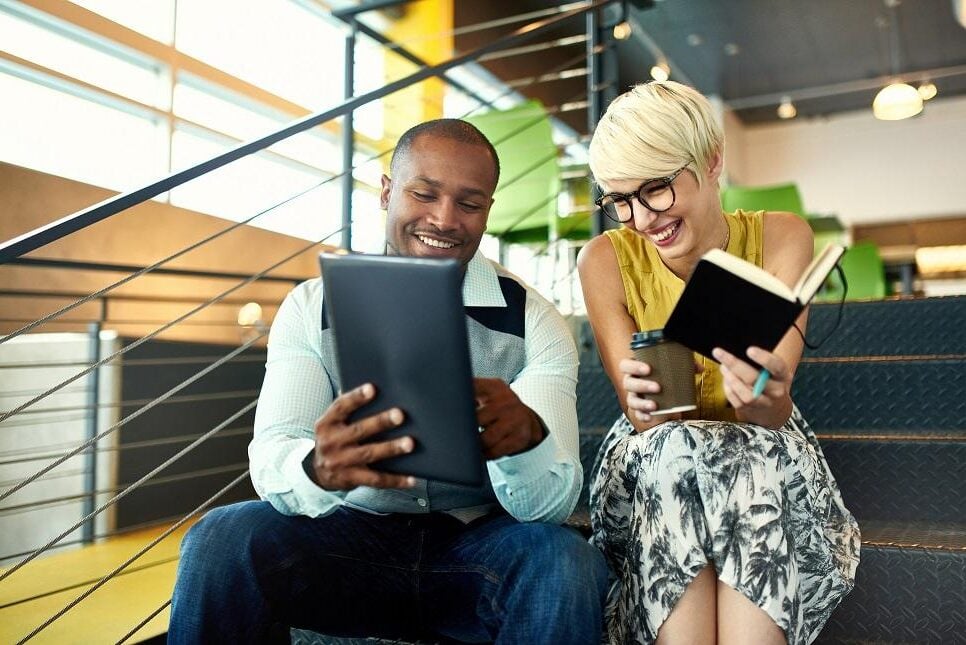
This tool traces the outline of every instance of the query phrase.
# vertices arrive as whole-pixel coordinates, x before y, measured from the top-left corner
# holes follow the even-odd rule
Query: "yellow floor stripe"
[[[0,644],[17,642],[162,533],[168,527],[155,527],[111,538],[103,542],[31,561],[0,584]],[[90,643],[115,642],[170,597],[176,573],[178,548],[188,525],[181,527],[131,564],[127,569],[46,628],[29,642],[36,643]],[[135,642],[166,632],[169,611],[165,609],[130,640]]]

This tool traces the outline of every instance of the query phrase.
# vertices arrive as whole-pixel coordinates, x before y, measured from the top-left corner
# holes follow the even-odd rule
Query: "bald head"
[[[450,139],[462,143],[482,146],[487,150],[492,160],[495,186],[498,181],[500,172],[499,160],[495,149],[489,140],[474,125],[459,119],[436,119],[419,124],[409,129],[399,138],[390,163],[390,173],[395,175],[400,164],[404,163],[411,153],[413,144],[416,139],[425,136],[430,136]]]

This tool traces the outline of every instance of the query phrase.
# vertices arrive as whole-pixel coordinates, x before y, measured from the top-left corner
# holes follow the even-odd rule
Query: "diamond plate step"
[[[855,588],[834,613],[816,642],[824,644],[850,642],[903,643],[966,643],[966,530],[961,526],[942,526],[887,524],[870,522],[862,525],[863,540],[860,565],[857,572]]]
[[[844,441],[823,439],[820,435],[823,451],[840,488],[846,505],[860,522],[870,520],[887,521],[966,522],[966,442],[914,441]]]
[[[845,304],[842,321],[830,338],[817,350],[806,350],[805,357],[924,355],[961,354],[966,352],[966,326],[960,323],[966,319],[966,295],[935,298],[907,298],[865,302],[850,302]],[[807,331],[809,339],[820,339],[832,326],[838,310],[838,304],[823,303],[811,306]]]
[[[814,430],[874,429],[922,431],[962,431],[966,426],[966,360],[906,360],[839,362],[802,362],[798,368],[792,390],[793,398]]]

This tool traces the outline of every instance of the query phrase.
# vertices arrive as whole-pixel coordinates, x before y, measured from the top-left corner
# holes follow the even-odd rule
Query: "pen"
[[[769,370],[762,368],[753,386],[753,397],[756,398],[760,396],[763,392],[767,381],[770,376]]]

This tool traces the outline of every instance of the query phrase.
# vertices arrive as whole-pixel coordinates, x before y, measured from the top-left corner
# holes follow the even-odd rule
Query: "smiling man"
[[[575,405],[576,349],[565,323],[552,305],[478,251],[500,173],[494,146],[471,124],[445,118],[416,126],[401,137],[382,185],[381,205],[387,212],[387,254],[458,259],[464,270],[462,287],[487,479],[480,489],[373,471],[372,462],[413,450],[412,439],[379,440],[380,433],[403,422],[404,412],[394,409],[350,423],[348,416],[376,395],[371,384],[338,395],[332,333],[324,322],[321,278],[298,285],[281,306],[271,329],[266,372],[249,452],[253,484],[262,499],[212,510],[185,537],[172,606],[169,643],[286,642],[290,625],[335,635],[509,643],[600,643],[608,573],[601,554],[572,530],[558,525],[573,511],[582,484]],[[373,302],[373,316],[385,315]]]

